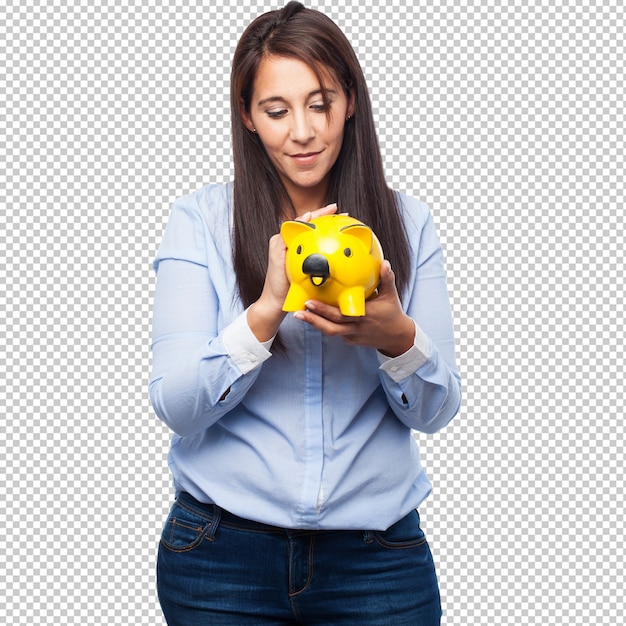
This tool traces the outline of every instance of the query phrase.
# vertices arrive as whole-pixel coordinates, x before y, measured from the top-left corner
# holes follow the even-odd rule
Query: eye
[[[345,248],[343,252],[346,257],[351,257],[352,255],[352,250],[349,248]]]
[[[280,119],[283,117],[287,114],[287,110],[274,110],[270,111],[266,111],[266,114],[272,119]]]
[[[302,245],[299,245],[296,250],[296,254],[300,255],[302,252]]]

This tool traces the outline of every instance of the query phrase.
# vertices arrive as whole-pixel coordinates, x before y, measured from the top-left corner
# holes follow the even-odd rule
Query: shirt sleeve
[[[434,433],[446,426],[459,410],[461,399],[461,380],[456,363],[453,324],[444,266],[443,253],[430,212],[424,207],[426,215],[422,228],[418,233],[419,242],[414,278],[405,307],[407,313],[415,322],[416,332],[413,346],[405,353],[393,359],[378,353],[382,384],[393,412],[407,427],[426,433]]]
[[[254,335],[247,322],[247,310],[238,317],[228,326],[224,329],[223,338],[224,345],[233,360],[243,374],[246,374],[255,369],[271,355],[269,350],[273,342],[274,338],[264,342],[259,342]]]
[[[158,417],[180,436],[191,435],[208,428],[238,404],[256,379],[263,363],[270,357],[271,341],[263,344],[257,340],[247,324],[245,310],[222,328],[218,294],[209,268],[218,266],[217,259],[212,259],[210,247],[205,244],[207,235],[202,215],[187,203],[174,205],[155,263],[157,274],[153,311],[152,368],[149,385],[150,400]]]
[[[381,365],[380,369],[388,374],[391,379],[397,383],[413,373],[423,365],[428,359],[431,353],[430,341],[423,331],[415,324],[415,336],[413,346],[403,354],[393,358],[378,352],[378,358]]]

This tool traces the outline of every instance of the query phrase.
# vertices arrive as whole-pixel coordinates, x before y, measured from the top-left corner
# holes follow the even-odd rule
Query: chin
[[[308,177],[303,178],[296,178],[291,180],[292,184],[298,187],[311,189],[317,187],[325,182],[325,177],[314,177],[316,178]]]

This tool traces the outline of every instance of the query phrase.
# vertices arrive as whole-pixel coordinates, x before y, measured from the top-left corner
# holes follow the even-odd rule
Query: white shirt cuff
[[[379,352],[377,353],[380,365],[380,369],[386,372],[394,382],[399,382],[416,372],[431,356],[431,350],[430,341],[427,335],[415,323],[415,336],[413,346],[403,354],[393,358],[388,357]]]
[[[260,366],[266,360],[272,356],[269,350],[273,342],[274,338],[264,342],[259,342],[251,330],[247,322],[247,309],[223,330],[223,343],[225,348],[242,373],[245,374]]]

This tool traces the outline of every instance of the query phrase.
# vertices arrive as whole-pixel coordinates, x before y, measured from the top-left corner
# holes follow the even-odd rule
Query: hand
[[[395,284],[395,278],[389,262],[385,260],[381,266],[378,296],[365,302],[365,317],[350,317],[342,315],[338,308],[318,301],[306,302],[307,310],[294,313],[295,317],[308,323],[325,334],[331,336],[341,336],[348,344],[373,347],[387,356],[392,357],[401,355],[413,345],[415,334],[415,326],[413,320],[403,312]]]
[[[275,336],[282,321],[287,313],[281,310],[289,288],[289,282],[287,278],[285,268],[286,246],[280,234],[276,234],[271,237],[268,247],[268,267],[262,293],[258,300],[252,304],[248,311],[247,320],[252,331],[259,341],[266,341]],[[316,217],[335,213],[337,209],[337,204],[331,204],[314,211],[309,211],[296,219],[307,222]]]
[[[268,266],[263,291],[259,301],[263,300],[266,307],[273,308],[279,308],[282,312],[282,307],[289,288],[289,283],[286,275],[285,268],[286,246],[280,234],[276,234],[269,240],[268,261]],[[296,219],[299,221],[308,222],[312,219],[323,215],[327,215],[335,213],[337,208],[337,204],[330,204],[325,207],[312,211],[308,212]]]
[[[300,216],[296,218],[296,221],[310,222],[314,218],[319,217],[324,215],[328,215],[336,213],[337,207],[336,203],[333,203],[326,206],[311,212],[312,211],[307,212]]]

